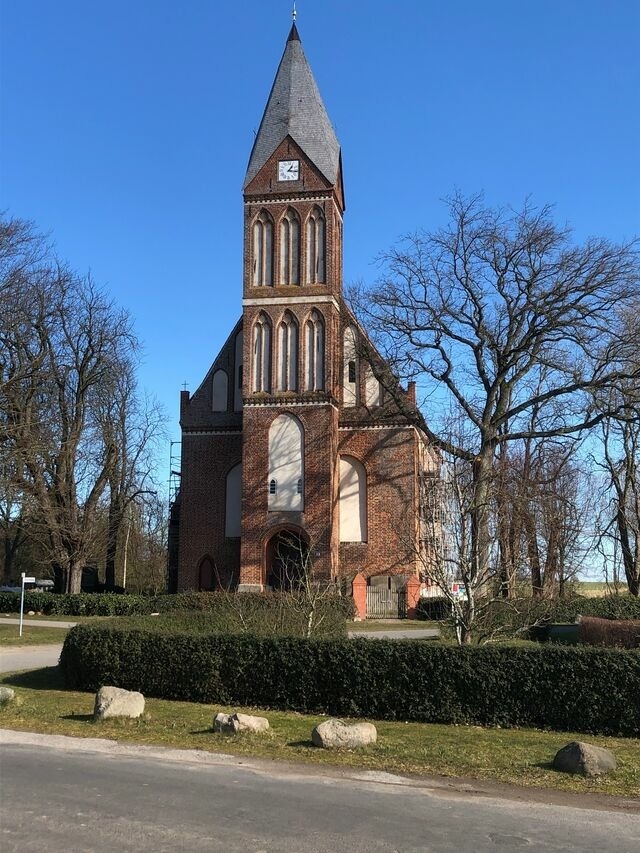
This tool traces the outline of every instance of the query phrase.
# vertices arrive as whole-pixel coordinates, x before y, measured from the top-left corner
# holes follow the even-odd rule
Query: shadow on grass
[[[190,731],[189,734],[194,736],[197,735],[203,735],[214,734],[214,733],[212,728],[204,728],[206,729],[194,730]]]
[[[78,714],[70,713],[72,714],[62,715],[58,719],[64,720],[68,720],[80,722],[85,722],[94,723],[94,718],[93,714]]]
[[[310,739],[305,740],[300,740],[287,742],[287,746],[292,747],[298,748],[303,747],[307,748],[316,749],[315,745],[313,743]]]
[[[5,676],[0,679],[1,683],[13,686],[22,687],[35,690],[66,690],[62,675],[57,666],[37,669]]]
[[[552,761],[539,761],[541,762],[536,762],[531,765],[532,766],[545,771],[551,771],[558,772],[554,767]]]

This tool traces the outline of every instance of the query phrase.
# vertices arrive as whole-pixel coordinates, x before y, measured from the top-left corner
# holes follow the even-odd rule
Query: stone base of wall
[[[264,591],[264,587],[262,584],[246,583],[240,583],[237,588],[237,592],[240,593],[246,592],[253,593],[260,593]]]

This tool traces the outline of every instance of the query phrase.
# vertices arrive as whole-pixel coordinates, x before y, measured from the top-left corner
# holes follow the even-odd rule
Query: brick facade
[[[349,372],[343,345],[345,328],[353,327],[359,340],[365,336],[342,299],[342,224],[344,201],[340,152],[321,106],[294,26],[290,36],[251,157],[244,193],[243,315],[195,393],[181,392],[182,459],[180,496],[172,515],[174,574],[178,590],[208,587],[211,563],[221,583],[235,587],[265,589],[272,567],[274,538],[282,530],[296,531],[310,548],[315,576],[330,579],[391,575],[418,576],[418,566],[414,555],[420,494],[418,483],[427,440],[384,399],[365,406],[366,364],[360,354],[353,359],[357,399],[345,406],[344,381]],[[269,434],[274,420],[283,413],[295,417],[303,429],[303,460],[299,486],[303,509],[269,510]],[[340,542],[340,460],[342,455],[358,461],[366,473],[366,541]],[[288,133],[274,143],[268,135],[274,133],[270,112],[279,87],[309,93],[303,131],[297,131],[294,120]],[[323,388],[305,392],[306,322],[314,310],[324,322]],[[285,312],[297,329],[295,391],[278,392],[275,380],[279,356],[278,331]],[[298,218],[299,284],[280,285],[283,219],[289,210]],[[271,325],[270,349],[271,383],[268,389],[254,392],[254,325],[266,317]],[[324,218],[324,281],[310,283],[307,275],[308,217],[319,210]],[[257,258],[254,224],[260,215],[272,224],[272,283],[256,285],[254,275]],[[237,464],[242,463],[240,537],[226,535],[227,475]],[[228,378],[227,409],[214,411],[213,378],[217,370],[224,370]],[[297,162],[296,180],[279,181],[279,163]],[[409,389],[406,402],[416,404]],[[295,139],[305,133],[304,145]],[[242,348],[235,342],[242,333]],[[318,127],[312,126],[316,110]]]

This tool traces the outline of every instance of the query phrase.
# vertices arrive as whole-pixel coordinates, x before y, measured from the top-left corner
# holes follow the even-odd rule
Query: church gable
[[[276,193],[283,196],[305,193],[329,193],[334,185],[321,173],[307,152],[288,134],[283,141],[277,146],[245,188],[245,198]]]
[[[242,319],[236,325],[218,354],[198,389],[190,397],[187,393],[182,398],[180,421],[183,430],[232,427],[241,426],[242,417],[243,349],[243,338]]]
[[[404,394],[406,405],[401,407],[391,394],[385,392],[385,388],[397,388],[399,382],[353,314],[343,301],[341,312],[338,366],[339,383],[340,423],[382,424],[403,424],[407,422],[407,415],[415,409],[415,396],[412,386]]]

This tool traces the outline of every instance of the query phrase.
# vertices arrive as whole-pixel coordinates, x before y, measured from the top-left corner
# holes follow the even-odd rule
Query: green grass
[[[144,718],[137,720],[113,720],[96,723],[92,718],[94,694],[66,691],[55,667],[6,676],[0,681],[16,689],[17,700],[0,708],[0,725],[4,728],[81,737],[103,737],[125,742],[220,752],[321,765],[334,765],[422,776],[433,775],[486,779],[523,786],[587,793],[592,792],[622,796],[637,796],[640,789],[640,740],[521,729],[491,729],[473,726],[455,726],[394,722],[376,722],[379,743],[360,751],[327,751],[314,748],[310,740],[311,729],[325,718],[321,716],[148,699]],[[612,750],[618,761],[618,770],[604,778],[589,780],[552,771],[550,764],[556,751],[570,741],[581,739]],[[268,716],[272,730],[266,735],[223,736],[210,731],[214,713],[233,709]]]
[[[19,635],[19,625],[4,625],[0,624],[0,648],[4,647],[27,646],[62,643],[64,640],[68,631],[68,628],[34,628],[30,626],[23,626],[23,634],[21,638]]]

